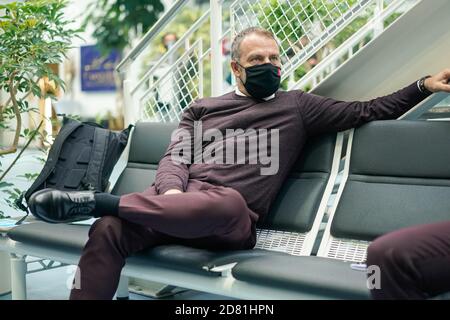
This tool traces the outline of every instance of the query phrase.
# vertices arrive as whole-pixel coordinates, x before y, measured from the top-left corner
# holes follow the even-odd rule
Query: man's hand
[[[168,190],[164,193],[164,195],[175,194],[181,193],[183,192],[177,189],[170,189]]]
[[[449,85],[450,77],[450,69],[446,69],[441,72],[437,74],[430,78],[426,79],[424,84],[426,88],[427,89],[433,93],[442,91],[450,93],[450,83]]]

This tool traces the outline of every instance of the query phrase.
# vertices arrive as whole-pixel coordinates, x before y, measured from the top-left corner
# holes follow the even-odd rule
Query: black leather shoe
[[[33,193],[28,202],[29,207],[32,213],[37,217],[47,222],[54,223],[68,223],[92,218],[92,213],[95,207],[94,191],[64,191],[48,188]]]

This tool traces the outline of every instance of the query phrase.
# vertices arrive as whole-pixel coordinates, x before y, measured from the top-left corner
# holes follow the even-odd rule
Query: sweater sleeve
[[[194,134],[194,123],[197,119],[194,112],[193,105],[184,111],[178,127],[172,135],[171,142],[162,159],[160,160],[155,179],[155,186],[158,194],[162,194],[171,189],[177,189],[183,192],[186,191],[189,177],[189,166],[192,162],[192,153]]]
[[[298,107],[308,134],[315,135],[327,132],[336,132],[345,130],[362,125],[367,122],[375,120],[381,120],[396,119],[430,95],[420,91],[415,81],[414,83],[404,88],[389,95],[362,102],[359,101],[349,102],[340,101],[307,93],[301,93],[298,98]]]

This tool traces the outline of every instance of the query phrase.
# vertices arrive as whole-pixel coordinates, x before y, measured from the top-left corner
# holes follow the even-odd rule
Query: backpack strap
[[[56,137],[54,142],[51,148],[46,162],[41,172],[41,173],[31,186],[25,193],[25,199],[28,200],[32,193],[34,193],[35,189],[41,185],[48,177],[53,171],[55,167],[65,140],[78,128],[83,124],[78,121],[71,119],[65,120],[65,123]]]
[[[85,177],[82,180],[82,181],[88,189],[93,190],[103,191],[101,183],[102,179],[102,174],[105,160],[111,132],[107,129],[99,128],[95,128],[94,135],[92,151],[91,157],[88,166]]]

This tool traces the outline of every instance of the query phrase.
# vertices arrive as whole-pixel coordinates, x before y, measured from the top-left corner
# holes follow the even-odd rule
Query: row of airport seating
[[[151,248],[128,259],[123,271],[118,296],[126,296],[126,278],[134,277],[170,285],[243,299],[368,299],[367,272],[359,265],[364,262],[368,245],[377,237],[388,232],[413,225],[442,221],[450,219],[450,122],[400,121],[373,122],[345,133],[330,134],[312,139],[284,184],[267,218],[258,225],[258,241],[254,250],[213,252],[179,245],[168,245]],[[13,259],[12,266],[13,298],[22,299],[26,297],[26,268],[23,261],[27,255],[76,265],[88,236],[89,226],[34,222],[14,227],[0,246],[0,250],[11,252]],[[127,164],[111,192],[116,195],[144,191],[154,179],[158,164],[167,147],[176,124],[138,122],[132,134]],[[335,199],[333,205],[328,208],[332,195]],[[337,182],[337,195],[332,194]],[[344,137],[348,143],[343,151]],[[343,158],[344,168],[339,170]]]

